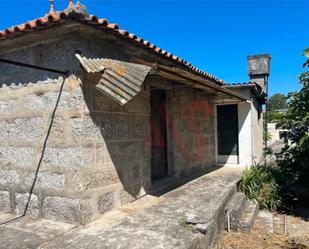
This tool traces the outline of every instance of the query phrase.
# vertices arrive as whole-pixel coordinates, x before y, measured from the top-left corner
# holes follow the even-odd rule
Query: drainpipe
[[[266,155],[268,144],[267,137],[268,129],[267,125],[268,121],[268,78],[270,77],[266,76],[265,77],[266,91],[266,99],[265,110],[264,127],[265,131],[264,142],[265,146],[264,151],[264,165],[267,166],[267,161],[266,159],[267,155]]]

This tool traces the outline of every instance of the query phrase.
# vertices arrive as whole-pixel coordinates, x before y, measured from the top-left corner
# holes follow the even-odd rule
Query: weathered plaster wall
[[[170,93],[169,97],[170,103],[170,107],[169,112],[171,117],[169,127],[170,125],[169,137],[170,135],[170,151],[169,155],[171,168],[179,178],[184,178],[200,174],[215,166],[215,158],[214,115],[213,110],[212,97],[204,92],[192,89],[193,88],[179,88]]]

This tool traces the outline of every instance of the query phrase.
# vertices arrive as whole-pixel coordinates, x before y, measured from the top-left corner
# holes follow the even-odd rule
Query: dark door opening
[[[167,131],[166,100],[166,95],[164,90],[152,90],[150,99],[151,105],[151,149],[151,175],[152,181],[162,178],[168,174],[167,153]]]
[[[237,105],[224,105],[220,106],[217,106],[217,124],[218,146],[218,155],[238,155],[239,146],[238,143],[238,110]]]

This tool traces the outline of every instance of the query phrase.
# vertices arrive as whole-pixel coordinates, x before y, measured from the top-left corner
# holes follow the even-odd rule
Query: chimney
[[[50,4],[50,8],[49,13],[54,13],[55,11],[54,4],[54,0],[49,0]]]
[[[73,0],[69,0],[68,7],[67,6],[68,9],[72,8],[74,4],[73,5]]]
[[[268,78],[270,74],[270,62],[271,58],[270,54],[261,54],[257,55],[251,55],[247,57],[248,63],[248,73],[250,80],[250,81],[254,82],[260,86],[262,91],[262,93],[267,94],[267,86]]]

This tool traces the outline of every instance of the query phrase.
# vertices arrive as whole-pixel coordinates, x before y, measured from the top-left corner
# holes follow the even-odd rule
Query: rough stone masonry
[[[0,211],[23,214],[28,204],[27,216],[42,217],[78,224],[86,224],[101,214],[125,203],[132,201],[148,192],[152,188],[151,175],[151,158],[150,89],[146,88],[130,102],[122,107],[96,90],[94,79],[85,76],[74,57],[74,49],[81,49],[85,55],[100,58],[124,59],[129,60],[130,56],[118,47],[128,46],[119,40],[114,46],[108,41],[87,34],[89,28],[85,28],[83,36],[75,32],[62,32],[61,27],[57,37],[50,31],[44,34],[44,43],[36,38],[31,44],[21,44],[20,40],[14,41],[6,48],[5,53],[0,52],[1,57],[38,65],[38,64],[70,71],[70,76],[66,78],[50,73],[36,71],[9,65],[0,65]],[[214,165],[214,127],[211,98],[200,91],[189,88],[181,88],[173,91],[167,90],[170,125],[168,129],[168,141],[169,175],[173,181],[203,172]],[[64,80],[64,86],[53,121],[51,116],[60,93],[60,87]],[[36,172],[43,148],[45,153],[37,177]],[[52,127],[47,141],[46,148],[42,147],[51,123]],[[36,178],[34,190],[29,202],[29,192]],[[208,112],[204,110],[206,102]]]

